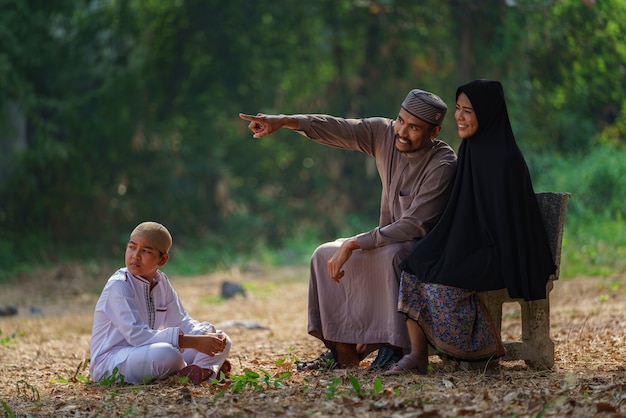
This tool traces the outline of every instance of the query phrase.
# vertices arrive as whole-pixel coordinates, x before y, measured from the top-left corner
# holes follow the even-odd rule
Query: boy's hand
[[[198,350],[212,356],[217,354],[221,352],[225,349],[226,345],[226,338],[224,334],[216,333],[211,333],[207,332],[201,337],[205,337],[203,339],[205,350]]]
[[[226,337],[224,334],[214,333],[206,333],[203,335],[181,335],[179,338],[179,347],[184,349],[189,348],[193,349],[211,356],[213,356],[223,351],[226,346]]]

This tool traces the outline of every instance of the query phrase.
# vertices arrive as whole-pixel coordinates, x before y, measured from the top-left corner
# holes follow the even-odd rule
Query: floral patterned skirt
[[[475,291],[471,291],[454,287],[420,281],[417,277],[406,272],[402,272],[399,295],[398,310],[417,322],[423,330],[429,343],[440,353],[446,356],[461,360],[476,361],[503,356],[505,352],[499,335],[487,310]]]

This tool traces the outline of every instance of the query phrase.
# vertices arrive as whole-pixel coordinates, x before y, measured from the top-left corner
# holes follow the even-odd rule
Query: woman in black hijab
[[[411,352],[391,368],[389,373],[419,372],[426,373],[428,362],[428,342],[444,354],[461,360],[480,360],[502,356],[505,350],[489,315],[475,292],[507,288],[510,296],[527,300],[545,299],[546,283],[555,268],[541,216],[526,163],[513,134],[500,81],[476,80],[457,88],[455,117],[459,135],[463,140],[459,149],[457,174],[449,202],[438,223],[429,234],[417,242],[408,258],[403,261],[398,311],[407,314],[407,325],[411,341]]]

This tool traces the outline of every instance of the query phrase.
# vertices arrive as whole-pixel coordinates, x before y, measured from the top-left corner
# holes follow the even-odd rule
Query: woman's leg
[[[411,351],[391,367],[385,374],[397,374],[408,373],[427,374],[428,366],[428,345],[426,337],[420,325],[414,320],[407,318],[406,323],[410,341],[411,341]]]
[[[407,318],[407,326],[410,342],[411,340],[411,349],[410,354],[418,360],[417,369],[420,374],[426,374],[428,366],[428,343],[425,335],[419,324],[414,320]]]

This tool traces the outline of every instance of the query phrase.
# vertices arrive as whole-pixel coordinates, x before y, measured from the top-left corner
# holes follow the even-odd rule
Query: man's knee
[[[312,261],[321,259],[326,261],[335,253],[339,246],[334,242],[328,242],[318,246],[314,251],[311,257]]]

